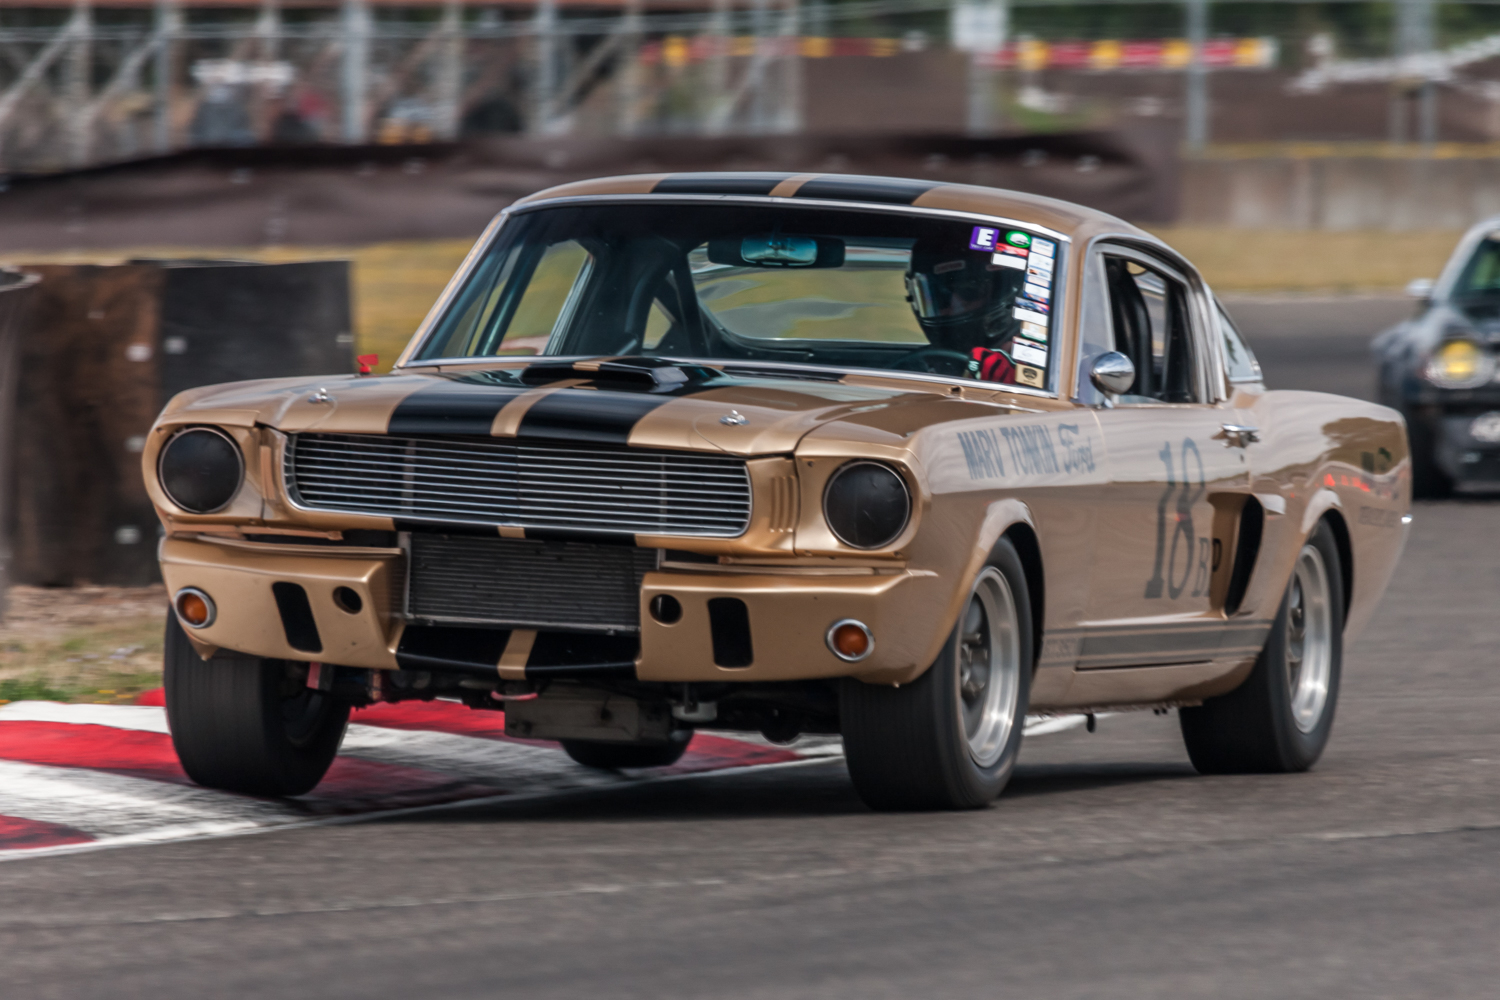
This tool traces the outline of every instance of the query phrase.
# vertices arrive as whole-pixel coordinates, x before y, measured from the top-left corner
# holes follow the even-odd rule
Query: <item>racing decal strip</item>
[[[488,436],[498,415],[505,406],[531,390],[518,386],[486,385],[467,384],[450,380],[440,380],[407,396],[393,411],[386,432],[392,435],[435,434]]]
[[[1055,629],[1047,632],[1043,658],[1053,662],[1076,662],[1079,669],[1160,665],[1206,661],[1211,659],[1255,655],[1263,646],[1272,624],[1270,620],[1238,621],[1229,626],[1211,621],[1166,626],[1154,625],[1091,629]]]
[[[489,430],[489,435],[497,437],[516,437],[522,420],[533,405],[547,396],[579,384],[583,380],[566,380],[528,391],[510,401],[497,413]]]
[[[628,442],[630,432],[639,419],[674,398],[668,395],[575,389],[550,394],[533,402],[518,424],[516,435],[520,439],[533,438],[622,445]]]

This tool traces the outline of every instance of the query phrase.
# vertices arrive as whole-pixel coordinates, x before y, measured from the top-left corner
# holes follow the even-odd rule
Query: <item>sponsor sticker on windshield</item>
[[[1003,244],[996,248],[996,255],[1009,255],[1014,256],[1025,261],[1028,257],[1029,251],[1025,249],[1008,246]]]
[[[992,251],[996,249],[999,234],[999,230],[991,227],[975,226],[972,231],[969,249],[979,251]]]
[[[1020,248],[1029,248],[1032,244],[1032,239],[1028,234],[1018,231],[1010,231],[1006,233],[1006,240],[1007,244]]]
[[[1011,353],[1014,360],[1019,363],[1043,366],[1047,364],[1047,350],[1028,343],[1018,341],[1013,343]]]
[[[1027,261],[1029,271],[1045,276],[1045,280],[1050,280],[1054,267],[1054,259],[1037,255],[1031,255]]]
[[[1050,290],[1044,285],[1028,283],[1023,286],[1023,294],[1029,298],[1041,302],[1048,302],[1050,299]]]
[[[1042,257],[1051,258],[1055,256],[1055,244],[1050,241],[1042,239],[1032,239],[1030,242],[1030,247],[1034,255]]]
[[[1048,332],[1046,326],[1031,322],[1022,322],[1020,326],[1019,336],[1045,344],[1048,340]]]
[[[1044,388],[1044,369],[1021,364],[1017,366],[1016,375],[1016,381],[1020,384],[1038,388]]]
[[[1025,322],[1035,323],[1046,327],[1049,323],[1049,316],[1044,312],[1037,311],[1033,308],[1024,308],[1018,304],[1013,311],[1014,318]]]
[[[1024,270],[1027,269],[1027,258],[1023,256],[1017,256],[1001,253],[994,253],[991,258],[991,262],[993,266],[1012,268]]]

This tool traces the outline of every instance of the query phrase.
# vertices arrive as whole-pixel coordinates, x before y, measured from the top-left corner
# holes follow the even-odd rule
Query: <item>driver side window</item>
[[[1118,400],[1122,403],[1184,403],[1197,401],[1194,350],[1187,285],[1166,270],[1140,263],[1137,258],[1105,254],[1104,263],[1110,302],[1113,349],[1129,357],[1136,369],[1136,382]]]

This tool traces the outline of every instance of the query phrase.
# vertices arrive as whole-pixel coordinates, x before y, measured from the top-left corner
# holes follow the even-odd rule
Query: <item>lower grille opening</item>
[[[656,550],[614,545],[512,539],[414,531],[409,537],[410,565],[407,607],[408,618],[420,623],[481,624],[520,628],[634,633],[639,630],[640,590],[644,575],[655,567]]]
[[[739,598],[714,598],[707,602],[710,624],[714,664],[726,668],[740,668],[752,666],[753,652],[747,606]]]
[[[397,663],[404,669],[444,669],[479,673],[498,678],[497,667],[511,634],[509,630],[466,627],[440,627],[410,625],[403,631],[396,655]]]
[[[323,648],[318,630],[305,589],[297,583],[282,581],[272,584],[273,595],[281,618],[286,640],[293,649],[308,653],[320,653]]]

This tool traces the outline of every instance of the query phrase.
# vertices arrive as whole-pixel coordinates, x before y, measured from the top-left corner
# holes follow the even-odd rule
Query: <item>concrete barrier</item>
[[[1489,146],[1475,151],[1440,147],[1430,157],[1402,151],[1390,154],[1340,155],[1335,152],[1319,155],[1214,156],[1184,161],[1179,226],[1326,231],[1461,229],[1484,217],[1500,213],[1500,155]]]

